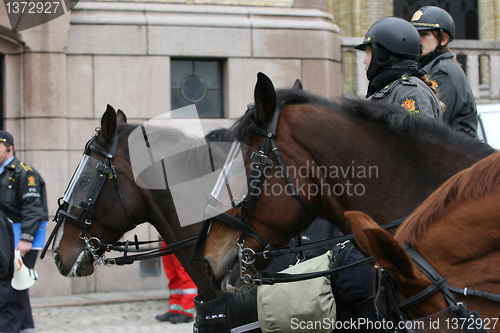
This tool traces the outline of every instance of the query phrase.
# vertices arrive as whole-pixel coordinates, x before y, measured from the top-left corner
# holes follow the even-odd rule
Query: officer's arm
[[[458,131],[463,132],[470,136],[475,137],[477,129],[477,111],[474,97],[464,88],[459,88],[459,82],[453,82],[449,75],[442,72],[437,72],[433,77],[438,84],[439,98],[446,106],[445,112],[443,114],[444,121],[450,124],[452,128]]]
[[[21,176],[20,183],[20,197],[21,205],[20,203],[21,229],[21,239],[29,242],[33,242],[33,238],[38,229],[39,222],[41,222],[44,217],[44,208],[41,196],[41,191],[39,177],[32,171],[27,171]]]

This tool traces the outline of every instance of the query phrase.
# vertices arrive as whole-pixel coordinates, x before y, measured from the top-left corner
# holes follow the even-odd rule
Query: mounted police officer
[[[29,165],[19,161],[15,156],[14,139],[10,133],[0,130],[0,210],[11,220],[15,223],[20,223],[21,234],[16,249],[20,251],[25,265],[30,268],[34,267],[38,251],[32,250],[32,243],[40,222],[48,219],[46,200],[45,184],[41,176]],[[0,332],[34,332],[34,326],[28,294],[28,290],[16,290],[12,288],[10,279],[6,281],[0,281]]]
[[[443,120],[453,128],[475,138],[477,129],[478,120],[476,104],[470,85],[465,74],[460,65],[456,60],[454,54],[449,50],[448,45],[454,38],[455,34],[455,25],[453,19],[449,13],[439,7],[429,6],[421,8],[413,14],[411,22],[418,31],[423,45],[423,51],[419,61],[419,68],[424,70],[429,76],[439,93],[439,98],[446,106],[443,115]]]
[[[372,100],[398,104],[414,115],[427,116],[442,120],[442,111],[440,103],[435,93],[430,87],[431,83],[424,78],[425,72],[417,68],[417,60],[421,53],[421,42],[418,34],[410,23],[402,19],[394,17],[385,17],[374,23],[368,30],[362,43],[354,47],[366,52],[367,56],[364,62],[367,77],[369,81],[368,91],[366,97]]]

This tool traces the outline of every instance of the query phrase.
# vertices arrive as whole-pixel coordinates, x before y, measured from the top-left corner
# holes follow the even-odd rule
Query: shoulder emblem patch
[[[29,176],[28,179],[28,186],[36,186],[35,177],[33,176]]]
[[[438,83],[434,80],[432,80],[431,83],[432,83],[432,87],[436,89],[439,87]]]
[[[420,112],[415,96],[409,96],[400,100],[400,105],[407,109],[410,113],[415,114],[419,114]]]

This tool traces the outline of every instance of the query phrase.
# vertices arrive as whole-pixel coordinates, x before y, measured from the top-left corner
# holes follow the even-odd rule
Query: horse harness
[[[43,259],[63,220],[66,219],[71,221],[83,229],[79,236],[84,242],[86,248],[92,256],[96,265],[119,265],[132,264],[134,261],[148,259],[165,255],[171,254],[173,249],[194,244],[195,237],[187,239],[183,241],[172,244],[168,247],[160,247],[156,249],[140,249],[141,245],[161,242],[159,241],[138,241],[137,235],[132,243],[131,241],[118,242],[114,245],[102,242],[91,229],[92,220],[96,209],[96,204],[102,189],[107,179],[114,179],[118,195],[128,221],[134,227],[139,225],[133,221],[126,207],[118,179],[117,173],[113,162],[117,148],[119,139],[118,133],[115,134],[109,153],[104,151],[92,144],[95,138],[99,135],[100,129],[96,127],[96,134],[87,142],[84,152],[84,157],[90,157],[91,150],[101,156],[105,157],[105,161],[96,165],[96,169],[98,173],[97,179],[87,179],[91,184],[84,198],[78,205],[83,209],[78,217],[68,212],[69,203],[63,202],[59,198],[59,206],[57,211],[53,220],[56,224],[45,245],[39,258]],[[123,252],[123,257],[119,258],[106,258],[103,254],[99,254],[98,251],[116,251]],[[128,255],[129,252],[136,253],[140,253],[130,256]],[[86,213],[85,221],[82,220]],[[131,245],[136,248],[130,248]]]
[[[265,241],[251,226],[260,197],[267,169],[273,169],[273,161],[269,157],[272,152],[284,175],[287,185],[290,189],[292,194],[297,200],[310,217],[317,218],[317,214],[309,208],[294,185],[288,174],[275,142],[277,136],[276,131],[279,116],[284,104],[280,102],[277,106],[272,120],[268,126],[267,130],[256,128],[255,133],[265,138],[259,151],[252,153],[251,158],[255,164],[246,183],[253,185],[248,187],[248,194],[243,196],[243,200],[233,200],[231,204],[233,208],[241,208],[241,219],[218,209],[209,202],[206,208],[206,214],[242,231],[236,242],[238,249],[238,257],[240,269],[240,279],[249,285],[275,284],[273,283],[299,281],[329,275],[367,264],[373,261],[373,256],[349,265],[320,272],[297,274],[263,272],[261,276],[255,277],[247,273],[250,268],[256,275],[258,272],[254,265],[255,259],[269,259],[291,253],[298,253],[297,258],[300,263],[302,251],[328,246],[332,246],[355,238],[353,234],[316,241],[305,244],[300,244],[300,237],[296,240],[297,246],[292,238],[291,247],[280,249],[274,249],[272,245]],[[203,251],[212,218],[204,221],[196,242],[190,262],[194,264],[198,261]],[[253,249],[244,246],[247,236],[254,238],[264,250],[256,253]],[[382,226],[386,229],[398,226],[407,218],[403,218]],[[255,106],[252,102],[247,108],[247,112],[255,111]]]
[[[401,325],[398,323],[405,323],[413,321],[407,315],[406,310],[420,303],[438,292],[442,292],[445,298],[448,307],[440,312],[447,316],[441,318],[447,320],[446,324],[456,323],[455,328],[467,333],[471,333],[475,332],[480,333],[487,332],[486,327],[476,310],[468,312],[466,303],[458,302],[453,293],[474,297],[478,297],[498,302],[500,302],[500,295],[496,295],[486,292],[479,291],[466,288],[461,289],[450,286],[445,278],[440,275],[419,253],[409,246],[405,246],[405,251],[416,265],[434,284],[415,295],[403,301],[400,300],[394,281],[387,271],[380,269],[378,275],[376,302],[381,313],[386,319],[394,323],[394,327],[405,327],[398,331],[409,332],[417,332],[408,325]],[[443,321],[439,324],[446,325]],[[431,317],[439,315],[435,314]],[[424,322],[421,318],[420,322]]]

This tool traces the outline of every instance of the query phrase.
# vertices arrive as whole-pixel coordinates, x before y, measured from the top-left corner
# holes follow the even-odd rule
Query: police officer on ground
[[[21,233],[19,242],[15,249],[20,251],[25,265],[30,268],[34,267],[38,251],[32,250],[32,243],[38,228],[39,222],[47,220],[48,216],[46,201],[45,183],[40,175],[29,165],[19,161],[15,156],[14,137],[9,133],[0,129],[0,210],[11,220],[15,223],[20,223]],[[27,333],[34,332],[34,326],[28,294],[28,290],[16,290],[12,288],[10,279],[6,281],[0,281],[0,332],[18,332]]]
[[[366,73],[369,83],[367,97],[372,100],[398,104],[414,115],[431,117],[437,119],[442,119],[442,112],[441,105],[435,93],[430,86],[430,81],[424,78],[425,73],[417,67],[417,61],[421,53],[421,44],[419,35],[410,23],[402,19],[394,17],[385,17],[374,23],[368,30],[362,43],[356,46],[355,49],[366,51],[367,55],[364,61]]]
[[[443,120],[453,128],[466,134],[472,137],[476,136],[478,120],[476,104],[470,85],[465,74],[460,65],[455,59],[454,55],[447,46],[454,39],[455,33],[455,25],[453,19],[449,13],[439,7],[431,6],[427,6],[419,9],[412,17],[411,22],[418,31],[420,35],[423,46],[423,52],[419,60],[419,68],[423,69],[429,76],[439,93],[439,98],[446,106],[443,115]]]

